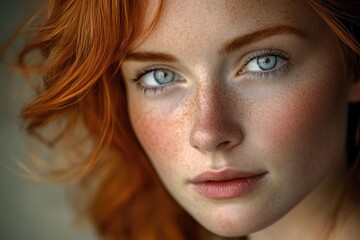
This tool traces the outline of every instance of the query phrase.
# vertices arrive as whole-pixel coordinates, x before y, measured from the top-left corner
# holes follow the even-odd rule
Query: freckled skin
[[[339,41],[320,19],[315,16],[302,1],[287,0],[257,1],[218,1],[194,0],[176,1],[170,0],[155,30],[139,47],[138,51],[155,51],[169,53],[178,57],[179,63],[160,63],[175,68],[185,80],[169,90],[155,96],[145,95],[130,81],[139,67],[149,66],[153,63],[124,62],[123,73],[127,87],[130,117],[135,132],[164,184],[177,201],[198,221],[211,231],[223,236],[239,236],[258,231],[274,223],[306,197],[345,164],[345,144],[348,96],[352,86],[343,65]],[[202,197],[189,186],[188,180],[205,171],[227,167],[253,172],[264,171],[268,173],[261,183],[249,194],[238,198],[222,200],[212,200]],[[229,63],[249,52],[263,49],[280,49],[290,55],[290,65],[288,70],[267,79],[248,77],[233,77],[226,69],[234,72],[239,65]],[[286,24],[298,28],[308,36],[304,39],[290,35],[279,35],[246,46],[235,52],[220,57],[218,50],[223,43],[236,36],[279,24]]]

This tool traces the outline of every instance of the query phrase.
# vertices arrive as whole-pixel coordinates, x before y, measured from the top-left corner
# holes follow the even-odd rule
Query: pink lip
[[[234,198],[242,196],[248,193],[254,189],[259,181],[266,175],[266,172],[259,173],[245,172],[234,170],[226,170],[218,172],[207,171],[200,174],[190,181],[191,184],[198,193],[203,196],[207,198],[214,199],[223,199]]]

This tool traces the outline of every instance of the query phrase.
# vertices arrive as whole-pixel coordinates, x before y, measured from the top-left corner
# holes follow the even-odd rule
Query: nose
[[[207,152],[226,151],[235,147],[241,143],[243,139],[243,136],[239,120],[240,113],[236,106],[235,100],[226,90],[222,90],[218,85],[214,87],[207,87],[198,90],[196,96],[194,97],[195,101],[194,105],[195,109],[193,125],[191,130],[189,142],[192,147],[202,152]]]

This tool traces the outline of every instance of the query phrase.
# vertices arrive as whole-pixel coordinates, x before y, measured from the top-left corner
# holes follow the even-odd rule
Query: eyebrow
[[[177,59],[174,55],[158,52],[135,52],[131,53],[128,53],[126,57],[125,56],[125,60],[142,61],[146,62],[149,61],[171,62],[176,62],[177,60]]]
[[[224,55],[234,51],[242,47],[251,43],[260,41],[269,37],[277,35],[286,34],[295,35],[303,39],[307,37],[303,32],[296,28],[291,26],[283,25],[279,25],[268,28],[260,30],[237,37],[226,42],[223,46],[219,51],[219,55]],[[139,61],[146,62],[152,61],[167,62],[176,62],[177,58],[174,55],[160,52],[143,51],[139,52],[132,52],[127,54],[125,60]]]
[[[249,44],[255,42],[257,42],[270,37],[272,36],[284,34],[296,35],[297,36],[304,39],[306,38],[306,36],[303,32],[296,28],[290,26],[284,25],[280,25],[278,26],[274,26],[270,28],[264,29],[251,33],[240,36],[233,39],[224,44],[224,45],[219,52],[221,55],[226,54],[231,52],[241,47]]]

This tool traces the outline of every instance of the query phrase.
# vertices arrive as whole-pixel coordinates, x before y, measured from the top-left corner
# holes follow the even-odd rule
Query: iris
[[[157,83],[161,84],[165,84],[170,82],[174,80],[175,76],[175,73],[171,71],[163,69],[159,69],[155,70],[153,74],[154,74],[154,78]]]
[[[267,56],[258,57],[257,59],[257,63],[260,69],[263,70],[270,70],[276,67],[277,63],[277,56],[271,55],[269,55]]]

